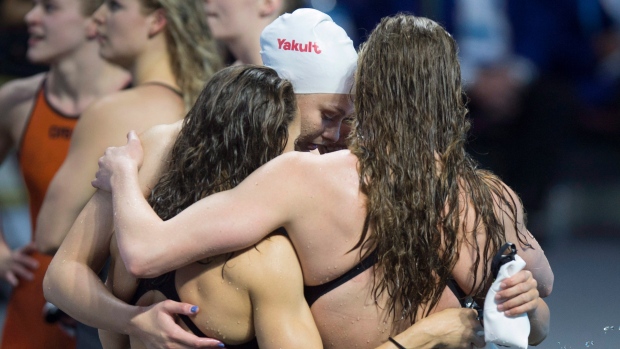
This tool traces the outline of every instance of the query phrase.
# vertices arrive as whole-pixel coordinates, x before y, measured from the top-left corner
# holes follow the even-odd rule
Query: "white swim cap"
[[[325,93],[342,94],[352,94],[352,88],[357,61],[357,54],[354,48],[353,43],[344,30],[333,21],[330,16],[320,11],[308,8],[303,8],[295,11],[291,14],[283,14],[263,30],[260,40],[263,64],[274,69],[280,77],[290,80],[297,94]]]

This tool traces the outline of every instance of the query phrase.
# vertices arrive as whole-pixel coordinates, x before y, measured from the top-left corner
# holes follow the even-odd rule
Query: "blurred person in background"
[[[233,64],[251,64],[262,65],[262,60],[260,54],[260,34],[265,27],[283,13],[291,13],[304,5],[304,0],[204,0],[204,7],[208,23],[214,38],[224,46],[225,54],[229,54],[228,60]]]
[[[28,35],[28,29],[24,21],[24,17],[28,11],[32,8],[33,0],[0,0],[0,84],[9,79],[30,76],[47,70],[47,65],[43,62],[32,62],[26,58]]]
[[[361,34],[372,29],[384,12],[408,11],[431,18],[443,24],[459,43],[463,78],[472,119],[472,131],[467,147],[482,166],[493,170],[518,192],[527,208],[533,230],[545,245],[547,238],[545,218],[550,188],[562,181],[611,182],[620,180],[620,172],[613,164],[620,161],[618,142],[620,130],[619,44],[618,33],[620,17],[617,1],[609,0],[387,0],[380,5],[368,0],[341,0],[358,22]]]
[[[30,4],[30,9],[25,18],[29,33],[27,59],[33,63],[50,65],[49,71],[26,78],[13,80],[2,86],[0,93],[0,160],[4,160],[10,150],[17,146],[21,171],[24,177],[29,196],[32,228],[36,228],[36,219],[49,183],[66,156],[73,129],[81,114],[96,100],[126,87],[130,81],[129,73],[99,57],[96,39],[96,26],[91,15],[103,1],[57,0],[53,2],[38,0]],[[44,299],[41,283],[51,257],[37,251],[34,243],[11,252],[3,239],[0,243],[0,276],[15,287],[8,304],[1,348],[75,348],[75,340],[56,325],[46,323],[43,316]]]
[[[181,119],[197,97],[206,82],[222,64],[204,17],[202,0],[119,0],[105,2],[93,15],[98,42],[98,54],[106,60],[122,67],[131,73],[132,87],[109,95],[94,102],[82,115],[74,130],[67,157],[49,185],[35,227],[35,242],[37,250],[50,256],[55,253],[75,219],[94,191],[89,182],[97,169],[97,159],[107,146],[122,143],[125,133],[130,129],[145,130],[154,125],[173,122]],[[97,332],[91,330],[88,342],[99,342]]]

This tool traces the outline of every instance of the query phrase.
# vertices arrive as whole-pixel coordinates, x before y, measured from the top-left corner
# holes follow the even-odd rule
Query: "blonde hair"
[[[78,0],[79,4],[80,2],[81,9],[82,14],[88,17],[88,16],[92,16],[97,9],[104,3],[104,0]]]
[[[216,71],[222,68],[223,64],[217,50],[217,47],[205,18],[202,0],[141,0],[143,7],[148,10],[164,9],[167,22],[166,30],[168,50],[171,58],[171,68],[176,77],[176,81],[182,92],[187,111],[191,108],[206,83]]]

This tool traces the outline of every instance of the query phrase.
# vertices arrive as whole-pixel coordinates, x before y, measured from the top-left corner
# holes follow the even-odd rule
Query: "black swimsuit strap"
[[[310,306],[323,295],[340,286],[363,272],[374,265],[377,261],[377,251],[375,250],[352,269],[335,279],[324,284],[313,286],[304,286],[304,296],[309,306]]]
[[[182,91],[178,90],[178,89],[171,86],[165,83],[156,81],[149,81],[151,82],[146,82],[139,85],[139,86],[152,85],[160,86],[165,88],[173,92],[178,95],[178,96],[183,97],[183,95]]]

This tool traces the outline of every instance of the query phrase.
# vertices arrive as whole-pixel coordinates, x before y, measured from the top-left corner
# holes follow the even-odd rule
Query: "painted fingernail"
[[[195,305],[191,307],[190,312],[193,313],[197,313],[198,309],[198,306]]]
[[[220,343],[219,342],[218,347],[224,348],[225,346],[225,344],[224,343]]]

